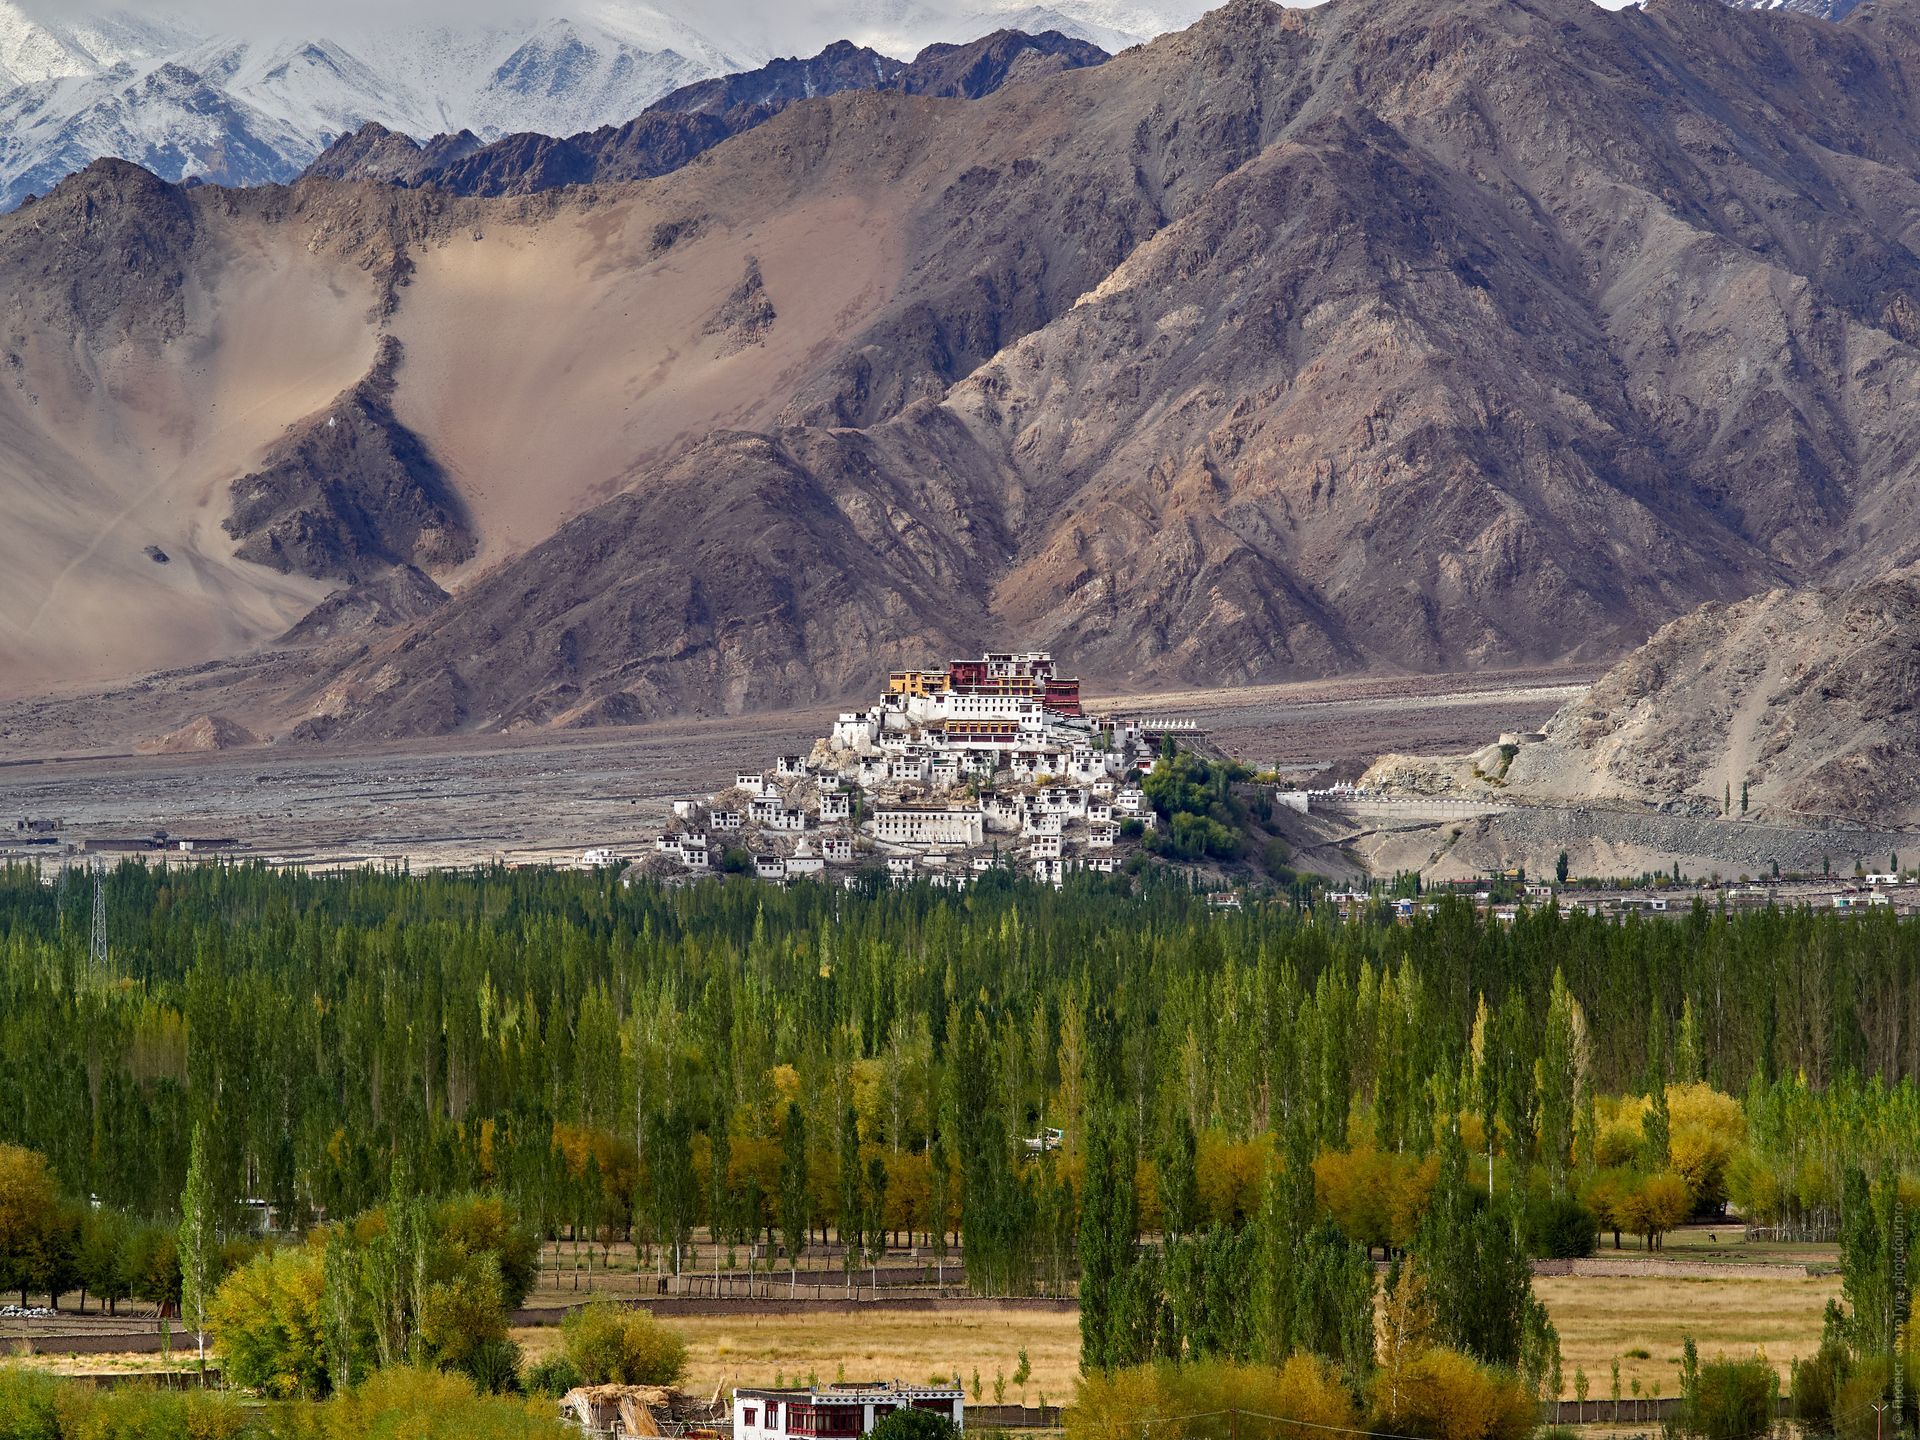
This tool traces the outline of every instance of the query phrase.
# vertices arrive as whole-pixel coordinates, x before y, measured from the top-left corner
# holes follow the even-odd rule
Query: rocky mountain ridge
[[[1789,584],[1857,585],[1915,558],[1920,370],[1920,230],[1920,0],[1884,0],[1841,25],[1680,0],[1614,13],[1574,0],[1341,0],[1308,12],[1241,0],[1150,46],[968,101],[859,90],[796,104],[660,178],[488,199],[314,178],[286,190],[207,194],[101,172],[0,223],[18,395],[52,393],[53,334],[77,333],[114,365],[132,335],[220,350],[204,307],[261,257],[348,298],[315,303],[343,337],[311,362],[333,377],[218,477],[252,474],[269,446],[367,374],[386,335],[400,344],[390,407],[467,509],[476,558],[433,578],[452,595],[425,620],[309,653],[274,715],[207,700],[257,733],[366,738],[706,713],[842,697],[900,659],[995,644],[1054,646],[1092,679],[1215,684],[1368,669],[1433,670],[1617,657],[1678,613]],[[0,394],[0,441],[42,423],[27,401]],[[120,248],[54,248],[82,216]],[[128,565],[152,584],[185,572]]]
[[[334,143],[304,173],[311,178],[374,180],[410,187],[429,185],[460,195],[528,194],[567,185],[604,184],[658,177],[681,167],[724,140],[764,123],[795,103],[856,90],[871,90],[977,100],[1009,84],[1102,63],[1109,57],[1095,45],[1054,32],[1032,35],[1003,29],[969,43],[930,46],[909,63],[842,40],[809,59],[776,60],[764,67],[681,87],[626,123],[563,137],[517,133],[486,145],[466,131],[421,142],[371,123]]]
[[[561,136],[627,123],[653,100],[684,85],[755,68],[782,54],[801,54],[844,36],[890,55],[911,55],[930,44],[967,42],[997,29],[1061,30],[1110,50],[1139,42],[1196,19],[1204,0],[880,0],[853,12],[823,4],[782,4],[757,17],[680,0],[589,0],[439,21],[366,9],[275,24],[267,11],[212,10],[188,0],[157,13],[149,7],[76,7],[53,0],[0,0],[0,210],[47,190],[99,157],[131,160],[169,179],[244,185],[290,181],[335,140],[368,124],[419,136],[470,131],[486,142],[516,133]]]

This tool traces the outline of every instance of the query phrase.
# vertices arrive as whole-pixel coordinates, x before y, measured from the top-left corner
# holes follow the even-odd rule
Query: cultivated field
[[[1070,1311],[994,1306],[975,1309],[899,1310],[888,1308],[791,1314],[672,1315],[667,1322],[688,1335],[693,1390],[705,1393],[717,1384],[805,1380],[809,1375],[922,1379],[960,1369],[968,1383],[977,1364],[988,1401],[996,1374],[1013,1375],[1023,1345],[1034,1369],[1025,1398],[1029,1404],[1068,1396],[1078,1367],[1078,1318]],[[1624,1416],[1637,1380],[1645,1396],[1675,1394],[1682,1342],[1691,1332],[1703,1356],[1765,1353],[1786,1380],[1792,1361],[1818,1349],[1825,1305],[1839,1291],[1836,1275],[1799,1275],[1798,1265],[1832,1251],[1788,1246],[1799,1253],[1779,1276],[1676,1277],[1539,1277],[1534,1284],[1561,1335],[1566,1399],[1575,1399],[1575,1372],[1585,1370],[1590,1402],[1611,1401],[1611,1364],[1618,1359]],[[532,1326],[515,1333],[532,1354],[558,1345],[558,1329]],[[1022,1400],[1017,1387],[1008,1384],[1008,1403]],[[1742,1253],[1737,1257],[1750,1265],[1761,1256]]]

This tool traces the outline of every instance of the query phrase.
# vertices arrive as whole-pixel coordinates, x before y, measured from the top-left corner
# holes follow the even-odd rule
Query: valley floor
[[[407,861],[417,868],[485,863],[570,863],[588,847],[636,848],[657,829],[676,798],[709,794],[742,766],[758,768],[779,754],[803,750],[830,727],[836,707],[706,720],[677,720],[630,728],[443,740],[355,750],[266,747],[187,756],[31,756],[0,722],[0,812],[64,821],[59,840],[144,835],[161,826],[174,836],[231,837],[256,857],[317,865]],[[1384,750],[1453,751],[1476,746],[1504,729],[1533,728],[1578,691],[1592,672],[1531,672],[1333,680],[1214,690],[1091,698],[1090,709],[1187,714],[1209,728],[1214,743],[1258,766],[1353,773]],[[62,846],[40,847],[51,860]]]
[[[1633,1384],[1645,1396],[1677,1394],[1681,1345],[1692,1334],[1704,1357],[1764,1353],[1787,1384],[1792,1362],[1818,1349],[1824,1306],[1839,1291],[1833,1246],[1773,1247],[1743,1241],[1737,1224],[1726,1230],[1696,1225],[1671,1236],[1665,1256],[1647,1257],[1632,1239],[1621,1253],[1603,1245],[1595,1260],[1642,1273],[1538,1275],[1534,1283],[1560,1334],[1568,1401],[1574,1398],[1576,1371],[1587,1376],[1593,1421],[1609,1420],[1612,1365],[1619,1363],[1623,1421],[1633,1409]],[[1004,1403],[1055,1404],[1070,1400],[1078,1372],[1079,1316],[1072,1303],[960,1301],[915,1306],[782,1303],[783,1283],[775,1283],[771,1301],[730,1303],[723,1313],[683,1313],[668,1306],[667,1320],[689,1340],[688,1391],[704,1396],[723,1386],[884,1377],[916,1382],[958,1372],[984,1403],[996,1403],[995,1381],[1004,1381]],[[159,1355],[153,1320],[91,1316],[25,1324],[37,1365],[70,1373],[112,1375],[177,1367],[182,1353],[177,1333],[171,1359]],[[569,1290],[566,1246],[549,1247],[549,1272],[512,1335],[532,1360],[558,1349],[562,1308],[599,1293],[624,1298],[653,1283],[651,1268],[636,1274],[630,1250],[615,1246],[612,1267],[596,1273],[588,1290]],[[1025,1387],[1011,1383],[1024,1351],[1032,1371]],[[0,1335],[10,1339],[21,1322],[0,1322]],[[816,1275],[837,1290],[837,1268]]]

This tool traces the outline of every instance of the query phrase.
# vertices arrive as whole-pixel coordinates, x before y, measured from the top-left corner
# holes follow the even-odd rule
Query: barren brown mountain
[[[1832,817],[1888,828],[1920,824],[1920,586],[1920,572],[1910,569],[1854,589],[1777,591],[1731,606],[1710,606],[1670,624],[1549,723],[1544,743],[1522,747],[1507,774],[1511,791],[1553,800],[1617,800],[1779,820]]]
[[[181,191],[104,164],[0,224],[10,388],[0,400],[0,479],[31,525],[0,541],[0,655],[18,688],[240,652],[286,630],[326,585],[237,558],[256,536],[227,505],[234,480],[270,472],[328,408],[373,389],[447,490],[443,521],[388,467],[376,493],[401,500],[392,561],[419,563],[453,598],[383,637],[330,639],[300,662],[314,682],[250,729],[324,737],[602,721],[842,696],[901,658],[992,642],[1053,644],[1101,679],[1218,683],[1383,667],[1415,670],[1613,656],[1694,605],[1812,581],[1854,586],[1920,553],[1920,258],[1920,0],[1880,0],[1840,23],[1677,0],[1614,13],[1582,0],[1337,0],[1307,12],[1238,0],[1187,31],[1109,61],[965,100],[860,92],[799,104],[658,180],[494,200],[311,179],[287,191]],[[90,641],[106,614],[131,615],[112,645]]]

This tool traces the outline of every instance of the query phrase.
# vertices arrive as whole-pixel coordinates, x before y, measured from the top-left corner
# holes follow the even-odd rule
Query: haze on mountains
[[[370,122],[419,137],[470,130],[484,142],[526,131],[557,136],[622,123],[674,88],[848,40],[906,60],[932,42],[966,43],[997,29],[1059,30],[1112,51],[1189,23],[1205,9],[1204,0],[795,0],[247,0],[0,0],[0,210],[103,157],[130,159],[167,178],[248,184],[290,181],[332,141]]]
[[[1051,645],[1101,679],[1217,683],[1370,669],[1429,670],[1615,656],[1693,606],[1816,581],[1856,587],[1915,557],[1920,301],[1916,0],[1879,0],[1841,23],[1678,0],[1612,13],[1580,0],[1337,0],[1309,12],[1242,0],[1115,60],[960,100],[870,90],[799,103],[659,179],[487,199],[321,178],[259,191],[184,190],[105,162],[0,224],[8,386],[0,400],[0,480],[22,521],[1,541],[5,672],[22,690],[247,652],[375,561],[424,569],[452,598],[379,634],[327,622],[317,649],[212,671],[204,686],[255,735],[377,737],[529,724],[595,723],[843,697],[898,660],[998,643]]]

